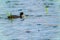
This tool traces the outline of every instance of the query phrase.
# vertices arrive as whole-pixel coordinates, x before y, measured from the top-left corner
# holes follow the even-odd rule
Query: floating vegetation
[[[9,16],[13,14],[8,11],[6,11],[7,16]]]
[[[45,9],[47,15],[48,13],[48,6],[45,6]]]
[[[51,7],[47,4],[49,3],[44,3],[44,7],[45,7],[46,14],[48,14],[48,8]]]

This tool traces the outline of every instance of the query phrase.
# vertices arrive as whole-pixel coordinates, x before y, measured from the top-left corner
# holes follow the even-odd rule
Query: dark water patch
[[[21,19],[21,21],[24,21],[24,19]]]
[[[59,27],[57,25],[55,26],[52,27],[54,28]]]
[[[48,0],[51,1],[55,1],[53,0]]]
[[[22,9],[17,10],[20,11],[22,11]]]
[[[34,11],[30,9],[30,10],[27,11],[32,12]]]
[[[51,15],[43,15],[46,16],[53,16]]]
[[[8,6],[8,8],[17,8],[14,6]]]
[[[49,39],[43,39],[46,40],[51,40]]]
[[[16,3],[15,3],[14,5],[20,5]]]
[[[44,3],[44,5],[49,5],[46,3]]]
[[[38,15],[35,17],[42,17],[42,15]]]
[[[45,38],[41,39],[38,40],[42,40],[51,40],[47,38],[48,39],[43,39]]]
[[[49,6],[50,5],[54,5],[54,3],[45,3],[43,4]]]
[[[42,24],[38,24],[36,25],[40,25]]]
[[[40,30],[37,31],[40,32]]]
[[[24,16],[28,16],[30,15],[26,15]]]
[[[10,3],[12,1],[6,1],[6,3]]]
[[[22,3],[18,4],[18,3],[13,4],[16,5],[25,5]]]
[[[26,31],[26,33],[31,33],[31,31]]]
[[[10,39],[13,40],[21,40],[19,39]]]
[[[13,2],[19,2],[21,1],[17,1],[13,0],[15,1],[10,1]]]
[[[57,28],[59,26],[55,25],[49,25],[49,27],[47,27],[47,28],[51,27],[49,28]]]
[[[47,5],[46,4],[45,8],[49,8],[51,6]]]
[[[35,15],[24,15],[26,16],[30,16],[31,17]]]
[[[11,1],[12,0],[8,1],[5,2],[19,2],[21,1],[17,1],[13,0]]]
[[[29,16],[33,16],[35,15],[31,15]]]
[[[22,3],[20,4],[18,5],[25,5]]]
[[[2,18],[1,16],[0,19]]]
[[[49,5],[54,5],[54,3],[50,3]]]
[[[46,0],[41,0],[44,1]]]

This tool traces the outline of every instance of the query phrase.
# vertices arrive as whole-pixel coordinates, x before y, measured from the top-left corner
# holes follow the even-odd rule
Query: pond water
[[[60,20],[59,16],[60,18],[60,13],[59,15],[60,11],[59,7],[60,9],[59,5],[60,6],[59,2],[60,2],[59,0],[58,0],[0,0],[0,40],[60,40],[60,26],[59,28],[60,24],[59,26],[60,22],[59,20]],[[19,15],[19,14],[21,11],[24,12],[25,15],[30,15],[24,19],[24,20],[19,18],[17,19],[13,19],[11,20],[7,19],[7,16],[10,14],[15,15]],[[48,10],[47,12],[45,7],[49,8],[48,9]]]

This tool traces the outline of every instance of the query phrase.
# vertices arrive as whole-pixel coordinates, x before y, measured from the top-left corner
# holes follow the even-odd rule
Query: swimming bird
[[[8,16],[8,19],[13,19],[20,18],[24,18],[24,13],[22,12],[21,11],[19,16],[17,15],[12,15]]]

